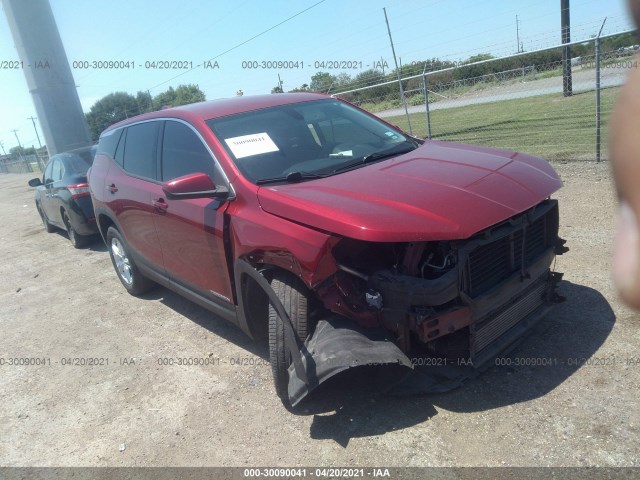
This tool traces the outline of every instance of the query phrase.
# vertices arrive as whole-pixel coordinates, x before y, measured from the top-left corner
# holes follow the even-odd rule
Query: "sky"
[[[403,64],[433,58],[459,61],[481,52],[502,56],[517,52],[516,19],[518,15],[520,39],[526,52],[560,44],[560,0],[278,0],[219,1],[215,0],[49,0],[85,112],[100,98],[117,91],[132,93],[149,90],[152,95],[185,83],[197,84],[209,99],[234,96],[239,88],[247,95],[267,93],[282,80],[285,91],[310,83],[311,76],[321,69],[335,75],[345,72],[353,76],[381,61],[393,68],[394,62],[383,9],[386,8],[396,54]],[[17,144],[14,128],[23,146],[39,145],[30,116],[37,117],[22,70],[0,69],[0,141],[6,153]],[[588,39],[597,33],[603,20],[607,17],[603,35],[634,28],[624,0],[571,0],[571,40]],[[0,20],[0,61],[19,60],[3,10]],[[78,62],[129,61],[133,69],[81,69]],[[152,68],[153,62],[181,62],[191,68],[171,70]],[[247,68],[253,63],[288,61],[292,68]],[[328,62],[347,63],[352,69],[327,69]],[[43,142],[42,132],[36,119],[36,127]],[[315,68],[324,62],[326,68]]]

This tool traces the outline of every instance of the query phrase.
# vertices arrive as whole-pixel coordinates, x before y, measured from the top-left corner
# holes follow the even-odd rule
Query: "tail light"
[[[90,191],[88,183],[80,183],[82,184],[68,185],[67,187],[73,198],[78,198],[90,195]]]

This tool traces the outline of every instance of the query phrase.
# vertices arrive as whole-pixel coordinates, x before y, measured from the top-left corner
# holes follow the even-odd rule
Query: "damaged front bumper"
[[[562,276],[548,271],[546,275],[534,281],[507,305],[484,316],[476,328],[472,328],[469,336],[471,344],[482,345],[481,349],[472,352],[468,357],[450,358],[408,355],[401,350],[393,333],[383,328],[374,329],[361,327],[352,321],[334,316],[320,321],[313,334],[304,344],[299,352],[292,352],[293,357],[300,355],[299,362],[294,361],[289,370],[289,399],[292,406],[296,405],[318,386],[330,378],[351,368],[374,366],[394,368],[382,390],[396,395],[413,394],[442,393],[461,386],[463,382],[493,365],[495,357],[507,353],[526,337],[526,332],[545,316],[560,298],[555,293],[555,286]]]

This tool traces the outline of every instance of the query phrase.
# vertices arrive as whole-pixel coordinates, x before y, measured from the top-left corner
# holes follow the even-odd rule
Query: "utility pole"
[[[564,46],[563,49],[562,59],[563,67],[563,95],[566,97],[572,95],[572,82],[571,59],[571,51],[570,46]],[[569,0],[561,0],[561,36],[562,44],[570,43],[570,9]]]
[[[401,77],[397,59],[396,56],[390,28],[386,11],[386,8],[383,8],[384,14],[389,36],[396,69],[397,76],[399,85],[400,98],[404,105],[405,111],[406,116],[409,128],[411,134],[413,134],[407,106],[401,81]]]
[[[42,146],[37,129],[35,123],[35,119],[37,119],[37,117],[35,117],[31,116],[31,117],[26,118],[31,120],[34,128],[35,134],[36,132],[37,139],[39,143],[39,147],[41,148]]]
[[[20,141],[17,135],[17,131],[19,131],[15,129],[11,131],[13,132],[15,136],[19,146],[22,151],[22,146]]]
[[[4,148],[3,142],[0,142],[0,148],[2,148],[3,154],[4,155],[6,156],[6,152]]]
[[[516,15],[516,23],[517,41],[517,53],[520,53],[521,51],[520,41],[519,36],[519,22],[518,15]]]

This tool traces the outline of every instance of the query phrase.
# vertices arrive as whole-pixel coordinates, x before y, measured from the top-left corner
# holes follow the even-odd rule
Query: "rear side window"
[[[160,123],[156,121],[134,125],[127,128],[127,133],[124,154],[124,163],[123,168],[128,172],[134,175],[152,179],[156,179],[156,169],[155,158],[158,130]]]
[[[90,149],[66,153],[63,157],[66,163],[66,166],[71,173],[84,175],[92,164],[96,153],[95,147]]]
[[[51,160],[48,164],[45,170],[43,183],[46,184],[52,183],[52,174],[53,164],[55,160]]]
[[[196,133],[190,128],[182,123],[174,121],[166,121],[164,131],[162,153],[162,180],[167,181],[185,175],[198,172],[202,172],[208,174],[215,183],[219,183],[219,178],[216,178],[214,161],[203,143]]]
[[[63,176],[64,170],[61,159],[55,159],[53,163],[53,166],[51,176],[52,181],[55,182],[61,180]]]
[[[107,132],[100,137],[99,142],[96,152],[108,155],[111,159],[115,158],[115,152],[122,133],[123,129],[119,129]]]

